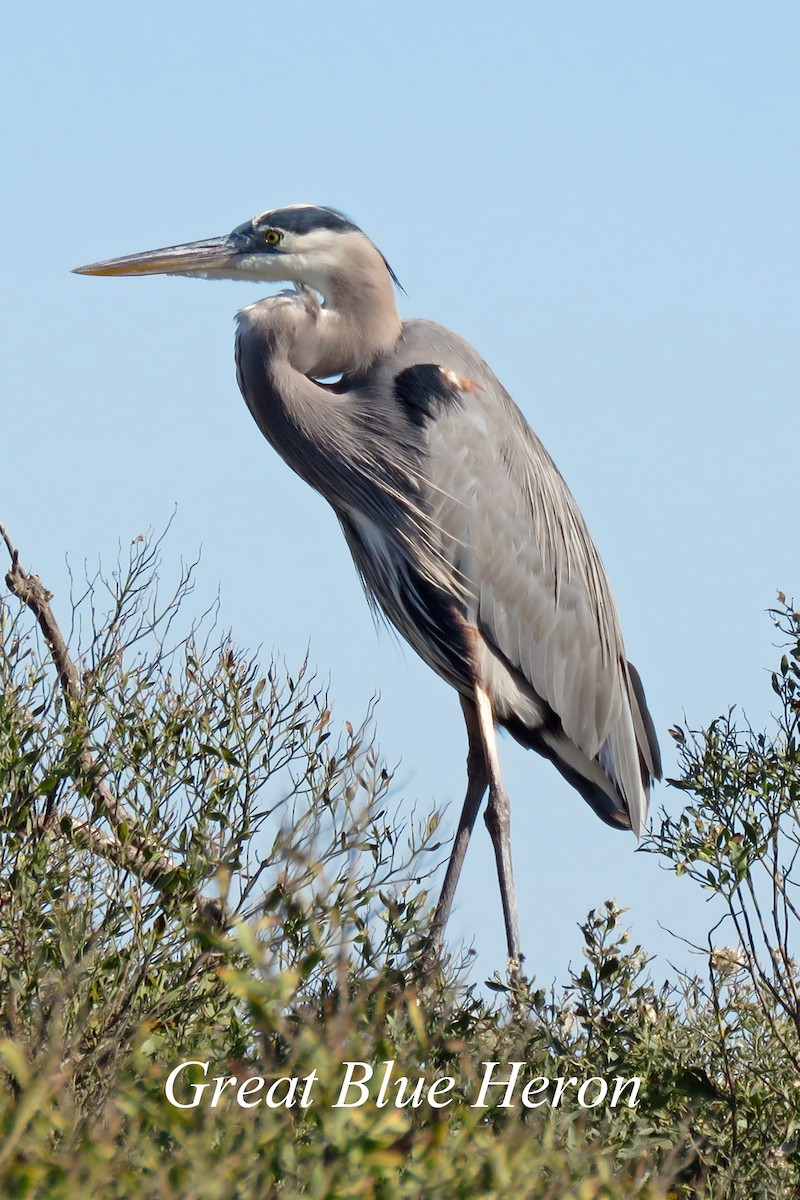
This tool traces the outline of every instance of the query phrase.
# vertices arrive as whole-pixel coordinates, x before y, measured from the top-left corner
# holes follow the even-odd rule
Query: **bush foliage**
[[[687,881],[723,898],[727,920],[709,935],[704,976],[654,983],[643,948],[631,945],[614,902],[601,903],[583,925],[585,963],[554,993],[524,978],[494,979],[494,1003],[467,980],[466,959],[437,958],[425,940],[432,907],[428,880],[444,853],[436,815],[401,817],[372,735],[372,712],[358,729],[335,721],[329,699],[307,668],[264,667],[215,630],[212,613],[187,630],[182,625],[192,574],[188,568],[166,601],[158,595],[159,544],[137,541],[115,572],[92,580],[74,604],[68,650],[43,586],[13,559],[0,619],[0,1194],[10,1197],[401,1197],[791,1197],[798,1192],[799,969],[790,952],[797,937],[800,674],[800,617],[783,599],[773,616],[787,646],[771,681],[778,699],[774,730],[754,733],[731,712],[699,733],[675,728],[685,806],[677,816],[664,815],[646,845]],[[504,1105],[501,1087],[475,1108],[486,1063],[521,1063],[520,1080],[551,1080],[536,1096],[553,1098],[556,1080],[642,1079],[637,1103],[581,1105],[568,1085],[560,1104]],[[177,1108],[164,1095],[168,1074],[186,1059],[209,1065],[186,1068],[174,1089],[183,1102],[208,1080],[261,1077],[277,1104],[239,1107],[229,1086],[214,1107]],[[451,1078],[452,1104],[377,1104],[377,1085],[389,1061],[411,1088]],[[347,1060],[374,1067],[370,1099],[353,1108],[335,1105]],[[313,1077],[313,1103],[286,1105],[290,1079]]]

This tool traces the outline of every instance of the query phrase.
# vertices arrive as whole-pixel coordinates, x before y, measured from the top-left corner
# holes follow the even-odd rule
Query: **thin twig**
[[[730,1061],[723,1017],[721,1007],[714,963],[714,947],[709,933],[708,944],[709,977],[711,988],[711,996],[718,1034],[717,1044],[722,1058],[724,1072],[728,1088],[731,1142],[731,1159],[735,1161],[738,1147],[738,1092]]]

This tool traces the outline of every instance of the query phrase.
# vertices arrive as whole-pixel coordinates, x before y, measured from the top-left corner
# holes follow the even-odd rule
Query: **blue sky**
[[[308,644],[320,675],[330,677],[337,718],[358,721],[378,691],[378,740],[411,810],[449,803],[452,830],[462,800],[465,744],[456,696],[388,634],[377,638],[333,515],[274,455],[253,424],[235,386],[232,315],[264,287],[174,279],[103,280],[74,277],[69,268],[99,258],[222,233],[264,208],[300,201],[342,207],[377,242],[405,285],[400,311],[457,328],[486,357],[546,444],[583,508],[617,597],[629,655],[640,669],[671,774],[675,758],[665,730],[677,720],[699,727],[736,702],[757,726],[769,720],[773,635],[766,613],[778,589],[796,590],[800,265],[799,10],[795,3],[680,2],[441,4],[151,4],[133,8],[79,3],[9,13],[0,61],[3,112],[4,290],[0,518],[66,613],[66,563],[113,559],[121,543],[177,513],[166,548],[167,565],[202,550],[197,606],[217,592],[237,642],[300,661]],[[635,936],[666,963],[691,964],[687,949],[659,928],[702,939],[711,916],[700,895],[600,823],[546,763],[503,740],[527,966],[546,984],[580,959],[579,919],[610,895],[629,908]],[[478,947],[477,979],[503,965],[504,941],[490,843],[481,823],[476,832],[448,932]],[[681,795],[661,786],[654,803],[677,809]]]

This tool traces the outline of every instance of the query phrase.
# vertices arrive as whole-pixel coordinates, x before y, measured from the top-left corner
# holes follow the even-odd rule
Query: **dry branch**
[[[51,607],[52,594],[37,576],[26,572],[20,564],[19,553],[1,522],[0,532],[11,559],[11,566],[4,578],[9,590],[34,615],[48,647],[62,688],[78,730],[81,747],[76,761],[82,782],[89,783],[91,797],[96,810],[104,815],[112,830],[111,834],[67,813],[51,813],[72,836],[75,842],[135,875],[161,893],[164,907],[171,907],[176,893],[175,885],[183,864],[139,830],[135,815],[122,805],[104,780],[101,766],[88,747],[88,732],[82,723],[83,693],[80,674],[69,653],[67,645]],[[216,925],[221,923],[222,907],[217,900],[202,896],[194,889],[188,889],[180,898],[191,905],[195,919]]]

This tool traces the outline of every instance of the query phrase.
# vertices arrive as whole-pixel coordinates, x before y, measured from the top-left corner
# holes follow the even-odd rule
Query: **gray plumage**
[[[487,820],[496,854],[510,959],[521,960],[510,850],[509,807],[499,770],[493,724],[550,759],[605,822],[643,833],[651,783],[661,772],[658,744],[637,673],[627,660],[614,604],[603,567],[575,501],[547,452],[486,363],[457,334],[425,320],[400,321],[395,301],[393,272],[372,242],[349,219],[331,209],[294,206],[265,213],[223,238],[94,264],[80,272],[99,274],[165,273],[288,281],[296,288],[250,305],[238,314],[236,360],[239,385],[258,427],[291,468],[330,502],[339,520],[369,599],[461,697],[469,739],[467,795],[434,923],[436,937],[444,928],[474,820],[488,786]]]

